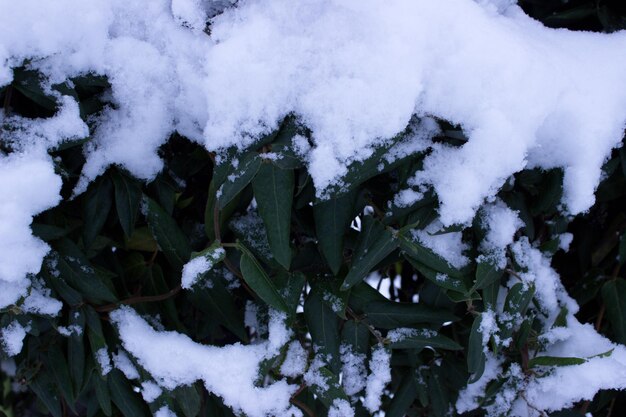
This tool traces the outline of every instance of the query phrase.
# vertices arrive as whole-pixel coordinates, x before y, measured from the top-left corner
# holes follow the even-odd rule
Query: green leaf
[[[361,322],[349,320],[344,323],[341,333],[341,338],[342,342],[352,347],[355,352],[366,354],[368,353],[370,345],[369,341],[370,339],[370,332],[367,326]]]
[[[266,227],[269,244],[274,257],[285,269],[289,269],[292,255],[290,243],[290,233],[291,213],[293,200],[294,174],[292,170],[283,170],[270,163],[263,163],[252,182],[255,197],[258,207],[258,211]]]
[[[117,298],[110,288],[103,282],[102,277],[98,275],[86,257],[72,241],[64,238],[54,243],[54,247],[58,252],[58,256],[52,262],[56,261],[56,268],[61,279],[74,288],[87,298],[97,301],[116,302]]]
[[[129,237],[133,235],[134,228],[141,201],[141,189],[136,182],[117,170],[113,170],[112,176],[115,193],[115,198],[116,210],[120,224],[126,236]]]
[[[516,317],[523,317],[534,295],[534,288],[531,286],[527,288],[521,283],[516,283],[509,291],[505,300],[504,310],[511,319],[504,320],[500,325],[500,336],[501,340],[506,340],[513,334]]]
[[[306,276],[300,272],[291,273],[283,270],[279,270],[274,278],[279,285],[279,290],[288,306],[290,310],[290,315],[295,315],[299,304],[301,295],[306,283]]]
[[[343,262],[343,245],[344,237],[352,219],[356,192],[351,192],[332,199],[323,201],[313,206],[316,231],[320,249],[333,273],[337,275],[340,268]]]
[[[284,299],[279,293],[275,284],[270,278],[248,249],[239,244],[239,248],[242,252],[240,260],[240,268],[244,279],[251,289],[265,302],[278,310],[289,313],[289,308]]]
[[[98,403],[102,412],[108,416],[112,416],[112,411],[110,391],[107,382],[108,378],[100,376],[99,372],[94,372],[92,375],[92,379],[94,386]]]
[[[333,402],[337,399],[349,400],[340,384],[338,375],[325,367],[321,367],[318,371],[319,375],[325,382],[326,389],[324,389],[315,384],[310,387],[311,389],[322,403],[328,408],[332,407]]]
[[[399,245],[406,256],[432,270],[453,278],[464,278],[464,272],[450,265],[445,259],[434,253],[431,249],[427,248],[411,238],[405,236],[401,234],[398,237]]]
[[[194,384],[189,386],[183,386],[176,388],[173,392],[175,398],[185,417],[194,417],[199,415],[201,407],[201,401],[200,396]]]
[[[468,383],[469,384],[476,382],[482,375],[485,369],[486,357],[483,348],[482,338],[483,336],[480,327],[482,320],[482,315],[478,314],[474,320],[470,332],[468,344],[467,362],[468,372],[470,373],[470,377]]]
[[[68,404],[72,409],[75,401],[73,388],[67,361],[59,345],[55,344],[49,347],[45,358],[46,365],[52,373],[57,387],[60,391]]]
[[[111,208],[112,202],[113,185],[108,177],[104,176],[89,187],[83,199],[84,203],[83,226],[83,236],[85,247],[89,248],[102,229],[105,223]]]
[[[250,152],[243,157],[239,162],[237,166],[224,180],[217,192],[217,199],[220,209],[224,209],[228,203],[244,189],[253,179],[261,166],[262,160],[257,152]]]
[[[544,366],[551,367],[555,366],[557,367],[584,364],[587,360],[583,358],[571,357],[564,357],[542,356],[537,356],[537,357],[530,359],[528,363],[528,368],[533,368],[539,366]]]
[[[414,369],[409,369],[402,377],[397,389],[389,406],[385,413],[385,417],[404,417],[407,410],[417,397],[417,383],[414,374],[415,373]]]
[[[112,401],[124,416],[143,416],[148,414],[143,402],[139,397],[137,393],[134,392],[129,383],[118,369],[113,369],[108,375],[108,385],[110,392]]]
[[[476,279],[471,291],[485,288],[493,283],[498,282],[502,275],[503,271],[495,265],[492,261],[487,260],[483,260],[478,262],[476,272]]]
[[[614,340],[622,344],[626,344],[626,281],[619,279],[607,281],[603,286],[601,292],[606,308],[607,317],[610,323],[614,336]]]
[[[237,336],[241,340],[247,340],[247,335],[240,312],[236,305],[232,295],[226,288],[220,278],[215,277],[211,281],[211,288],[197,288],[187,294],[191,301],[197,308],[206,313],[213,319]]]
[[[398,244],[397,238],[378,221],[370,216],[362,216],[362,230],[360,234],[354,251],[353,258],[349,272],[345,279],[341,289],[345,291],[363,280],[372,269],[382,260],[397,248]]]
[[[327,355],[328,362],[331,370],[336,374],[340,373],[341,365],[339,358],[340,334],[340,320],[334,312],[324,303],[322,295],[317,292],[312,290],[306,299],[304,305],[304,314],[313,344],[318,349],[317,352]]]
[[[445,310],[432,308],[421,304],[409,303],[403,303],[388,301],[374,301],[366,305],[364,309],[368,323],[376,327],[384,329],[393,329],[401,327],[413,326],[422,323],[432,323],[441,324],[450,321],[455,321],[459,319],[450,312]]]
[[[345,314],[350,291],[340,291],[341,280],[329,277],[319,277],[316,279],[311,280],[310,284],[322,297],[323,301],[341,318],[346,319],[346,314]]]
[[[181,271],[184,264],[189,260],[191,253],[191,248],[188,240],[186,236],[180,229],[174,219],[160,206],[153,200],[144,195],[145,212],[150,229],[160,248],[162,250],[169,262],[177,271]]]
[[[404,337],[399,337],[396,341],[392,341],[389,346],[393,349],[422,349],[426,347],[430,347],[435,349],[454,350],[462,350],[462,347],[457,343],[451,339],[436,332],[437,331],[426,329],[416,329]]]
[[[83,312],[78,309],[72,309],[69,313],[69,326],[77,326],[83,330],[78,334],[74,331],[69,337],[67,343],[69,370],[74,386],[74,397],[77,398],[83,387],[83,380],[85,368],[85,346],[84,341],[85,317]]]
[[[29,387],[37,396],[42,402],[50,413],[55,417],[62,417],[62,412],[60,399],[57,394],[55,384],[53,379],[47,372],[39,372],[35,378],[29,382]]]
[[[199,280],[201,276],[205,275],[208,271],[212,270],[216,265],[224,260],[226,256],[226,252],[219,241],[215,241],[215,242],[205,249],[200,252],[194,252],[190,255],[192,260],[199,257],[203,257],[208,265],[208,269],[198,274],[192,278],[190,282],[182,281],[183,288],[188,288],[194,285]]]
[[[377,301],[388,302],[388,300],[379,292],[365,282],[362,282],[352,287],[348,301],[350,308],[358,314],[362,314],[365,310],[367,304]]]
[[[428,381],[428,392],[430,400],[431,412],[428,416],[441,417],[445,417],[449,415],[449,411],[451,406],[450,401],[450,394],[444,382],[444,379],[442,374],[442,370],[440,366],[432,366]]]

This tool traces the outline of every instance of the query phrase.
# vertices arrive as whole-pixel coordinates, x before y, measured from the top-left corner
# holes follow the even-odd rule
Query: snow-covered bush
[[[626,259],[626,151],[621,149],[626,117],[626,31],[626,11],[609,1],[415,0],[54,0],[0,0],[0,329],[4,391],[0,409],[7,416],[372,416],[440,416],[459,415],[518,416],[612,414],[626,405],[626,285],[621,268]]]

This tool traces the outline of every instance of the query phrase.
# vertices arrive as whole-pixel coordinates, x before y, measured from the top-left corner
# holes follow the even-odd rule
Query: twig
[[[300,401],[292,397],[290,400],[290,402],[303,410],[308,416],[312,417],[316,417],[316,414],[306,405]]]
[[[346,311],[350,317],[356,321],[363,323],[368,329],[375,337],[377,340],[379,344],[384,345],[384,340],[380,334],[374,327],[367,323],[362,321],[362,318],[357,315],[351,308],[347,306]]]
[[[100,306],[93,307],[96,312],[109,312],[117,308],[121,305],[129,305],[147,302],[156,302],[165,300],[170,298],[178,294],[181,290],[181,285],[179,284],[173,289],[166,293],[158,295],[150,296],[141,296],[131,297],[127,299],[118,302]]]

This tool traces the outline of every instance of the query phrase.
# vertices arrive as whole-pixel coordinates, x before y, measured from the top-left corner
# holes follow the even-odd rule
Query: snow
[[[62,181],[48,152],[64,142],[90,137],[83,150],[87,160],[74,194],[79,194],[112,163],[145,180],[152,180],[164,166],[157,151],[175,131],[217,153],[228,147],[247,148],[261,136],[275,130],[285,116],[294,114],[310,131],[310,137],[296,136],[293,141],[312,177],[319,198],[332,186],[345,186],[348,164],[368,158],[379,145],[391,146],[380,163],[419,153],[426,155],[421,168],[393,201],[402,208],[416,203],[432,187],[439,200],[439,218],[422,230],[414,230],[414,238],[459,269],[470,262],[460,231],[435,235],[449,225],[469,226],[478,212],[487,233],[480,250],[504,267],[508,250],[522,269],[520,280],[534,289],[545,331],[564,306],[568,312],[568,327],[547,333],[543,354],[595,355],[599,347],[615,350],[609,357],[594,357],[580,365],[557,368],[541,378],[527,377],[513,365],[504,373],[508,379],[489,412],[500,412],[513,402],[513,415],[533,414],[526,401],[538,409],[553,410],[593,396],[598,390],[626,388],[625,347],[611,344],[572,316],[579,308],[567,294],[548,257],[515,232],[523,225],[516,213],[495,197],[499,189],[517,172],[525,168],[564,169],[563,215],[583,213],[593,204],[604,161],[622,139],[626,116],[625,59],[626,33],[600,34],[549,29],[528,17],[510,0],[387,1],[363,0],[250,0],[237,2],[193,0],[58,0],[53,2],[0,0],[0,88],[13,80],[13,69],[26,64],[41,74],[42,87],[59,102],[55,115],[46,119],[28,119],[0,110],[1,136],[14,152],[0,157],[0,211],[0,309],[17,303],[22,312],[55,316],[63,307],[34,276],[38,273],[50,247],[31,233],[33,216],[59,204]],[[126,351],[157,381],[158,385],[142,384],[145,401],[154,400],[162,391],[199,380],[235,411],[251,416],[299,414],[288,402],[296,387],[281,379],[259,388],[253,384],[261,361],[277,355],[292,337],[277,313],[270,314],[269,339],[217,348],[202,345],[177,332],[157,330],[128,306],[110,313]],[[106,76],[111,85],[106,108],[86,124],[80,117],[76,100],[52,91],[51,86],[85,74]],[[365,386],[365,406],[377,412],[385,385],[389,382],[389,354],[382,349],[374,349]],[[488,357],[487,373],[458,397],[457,410],[469,410],[490,379],[500,372],[500,357]],[[436,118],[460,126],[469,140],[460,147],[432,141],[439,132]],[[2,329],[2,345],[9,356],[20,353],[26,329],[15,321]],[[207,257],[190,260],[183,272],[182,286],[189,289],[201,274],[213,266]],[[483,316],[482,334],[498,338],[498,324],[508,320],[500,303]],[[304,372],[302,346],[290,344],[283,374],[293,377]],[[361,386],[362,371],[345,352],[344,386],[352,392]],[[247,234],[261,219],[252,211],[232,224]],[[324,386],[318,371],[324,361],[317,357],[304,376],[307,382]],[[108,350],[104,347],[95,354],[104,375],[112,369]],[[337,416],[351,416],[351,405],[336,401],[329,412]],[[115,366],[134,377],[130,364],[120,354],[112,356]],[[263,335],[265,329],[256,314],[246,314],[246,323]],[[525,400],[515,397],[514,382],[523,381]],[[392,147],[390,140],[408,127],[411,133]],[[566,251],[573,237],[562,233],[558,245]],[[266,255],[266,237],[258,238],[256,250]],[[564,381],[581,380],[576,388],[560,389]],[[205,31],[207,20],[213,16],[210,36]]]
[[[371,358],[369,363],[370,371],[366,381],[365,398],[363,402],[366,409],[372,413],[377,412],[381,407],[383,390],[391,380],[391,373],[390,364],[391,356],[390,352],[380,345],[373,349]]]
[[[444,259],[451,265],[457,268],[461,268],[469,263],[469,258],[462,253],[470,247],[462,241],[462,232],[446,232],[442,231],[444,227],[440,220],[436,220],[423,229],[416,229],[412,230],[413,238],[426,247],[430,249],[436,254],[440,256]]]
[[[354,417],[355,413],[354,409],[353,409],[348,401],[341,399],[334,399],[333,403],[328,412],[328,417]]]
[[[305,372],[307,364],[308,356],[307,352],[298,341],[292,341],[289,345],[285,358],[281,366],[280,371],[284,376],[292,377],[296,377],[301,375]]]
[[[23,345],[23,341],[26,336],[28,329],[23,326],[17,321],[13,321],[7,326],[1,329],[0,333],[2,348],[8,357],[17,355],[21,352]]]
[[[154,417],[176,417],[176,414],[170,410],[167,406],[162,406],[164,407],[159,408],[154,415]]]
[[[125,376],[128,380],[138,379],[140,375],[138,371],[133,364],[128,356],[124,351],[120,350],[117,354],[113,354],[113,363],[115,367],[121,371]]]
[[[103,347],[95,352],[95,357],[97,361],[103,376],[108,374],[112,369],[111,360],[108,351],[106,347]]]
[[[157,382],[163,388],[171,390],[178,386],[191,384],[198,380],[203,381],[207,390],[221,397],[224,403],[236,411],[252,417],[271,415],[288,415],[291,406],[288,400],[297,387],[280,380],[263,387],[254,386],[260,362],[278,354],[281,347],[289,342],[290,331],[283,326],[284,315],[273,313],[268,326],[270,334],[269,340],[248,346],[237,344],[220,347],[202,345],[193,341],[185,335],[171,331],[156,331],[130,307],[123,307],[109,314],[118,330],[123,346]]]
[[[199,256],[191,260],[184,265],[182,273],[181,286],[186,289],[190,289],[202,276],[204,274],[212,269],[217,261],[219,261],[225,254],[225,250],[219,246],[205,255]]]
[[[352,346],[347,344],[342,344],[340,347],[340,358],[342,365],[341,371],[342,375],[342,385],[346,394],[351,397],[355,396],[365,388],[367,379],[367,370],[365,365],[366,355],[361,353],[354,352]]]
[[[141,383],[141,393],[144,400],[148,403],[150,403],[157,399],[163,392],[161,388],[154,382],[150,381],[146,381]]]

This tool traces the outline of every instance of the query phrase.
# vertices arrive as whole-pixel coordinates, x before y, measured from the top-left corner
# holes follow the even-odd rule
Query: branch
[[[166,300],[178,294],[181,290],[181,285],[179,284],[173,289],[166,293],[158,295],[150,296],[140,296],[132,297],[122,300],[117,303],[113,303],[105,305],[94,307],[94,310],[101,313],[104,312],[109,312],[117,308],[121,305],[129,305],[147,302],[156,302]]]

